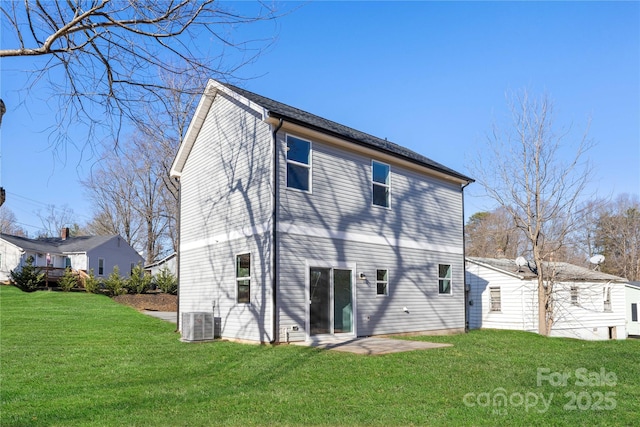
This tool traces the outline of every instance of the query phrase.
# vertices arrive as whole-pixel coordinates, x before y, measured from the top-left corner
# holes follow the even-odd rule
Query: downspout
[[[277,309],[276,305],[277,301],[277,207],[278,193],[279,171],[277,168],[278,163],[277,134],[283,124],[283,119],[281,118],[272,133],[273,150],[272,161],[272,189],[273,187],[272,196],[272,252],[271,250],[272,258],[272,302],[271,300],[272,310],[271,322],[272,324],[272,339],[269,344],[275,344],[277,335],[277,321],[276,323]]]
[[[174,178],[177,185],[178,199],[178,206],[176,222],[177,241],[176,244],[176,278],[177,282],[176,317],[176,328],[175,332],[180,332],[180,265],[180,236],[181,230],[180,226],[181,208],[181,192],[180,181],[178,177]]]
[[[466,272],[466,248],[465,227],[464,222],[465,218],[464,201],[464,189],[470,184],[475,181],[467,181],[467,183],[461,186],[462,206],[462,216],[463,224],[462,231],[463,253],[463,276],[464,302],[465,333],[469,332],[469,318],[468,299],[469,291],[467,291]]]

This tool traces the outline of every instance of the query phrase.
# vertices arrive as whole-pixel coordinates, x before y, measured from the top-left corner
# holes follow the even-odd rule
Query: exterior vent
[[[198,341],[213,340],[214,338],[214,315],[210,312],[188,312],[186,313],[182,313],[182,340],[190,342]]]

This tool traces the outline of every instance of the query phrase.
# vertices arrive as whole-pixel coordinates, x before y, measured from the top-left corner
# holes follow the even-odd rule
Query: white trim
[[[278,233],[348,241],[394,247],[398,247],[444,253],[462,255],[463,251],[461,247],[446,245],[440,245],[413,239],[406,239],[391,237],[386,237],[376,234],[371,234],[343,231],[336,231],[303,225],[296,225],[286,222],[279,222],[277,228]],[[262,224],[251,227],[246,227],[236,230],[223,233],[181,244],[180,251],[186,251],[194,250],[242,238],[265,234],[271,231],[271,222],[267,221]]]
[[[262,224],[250,227],[245,227],[238,230],[235,230],[215,235],[202,239],[195,240],[187,243],[182,243],[180,247],[180,251],[186,251],[198,249],[214,245],[219,243],[223,243],[242,238],[246,238],[257,235],[261,235],[271,231],[271,221],[267,221]]]

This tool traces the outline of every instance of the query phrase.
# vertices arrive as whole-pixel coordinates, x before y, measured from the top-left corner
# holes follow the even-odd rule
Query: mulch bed
[[[121,304],[129,306],[141,311],[144,310],[156,311],[177,312],[177,296],[163,293],[156,293],[154,294],[136,294],[138,295],[129,294],[113,297],[113,300]]]

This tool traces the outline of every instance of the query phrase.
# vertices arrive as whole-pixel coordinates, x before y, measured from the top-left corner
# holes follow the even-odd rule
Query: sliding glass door
[[[353,333],[353,305],[352,270],[342,269],[319,268],[311,267],[309,273],[309,300],[310,308],[309,313],[310,335]]]

